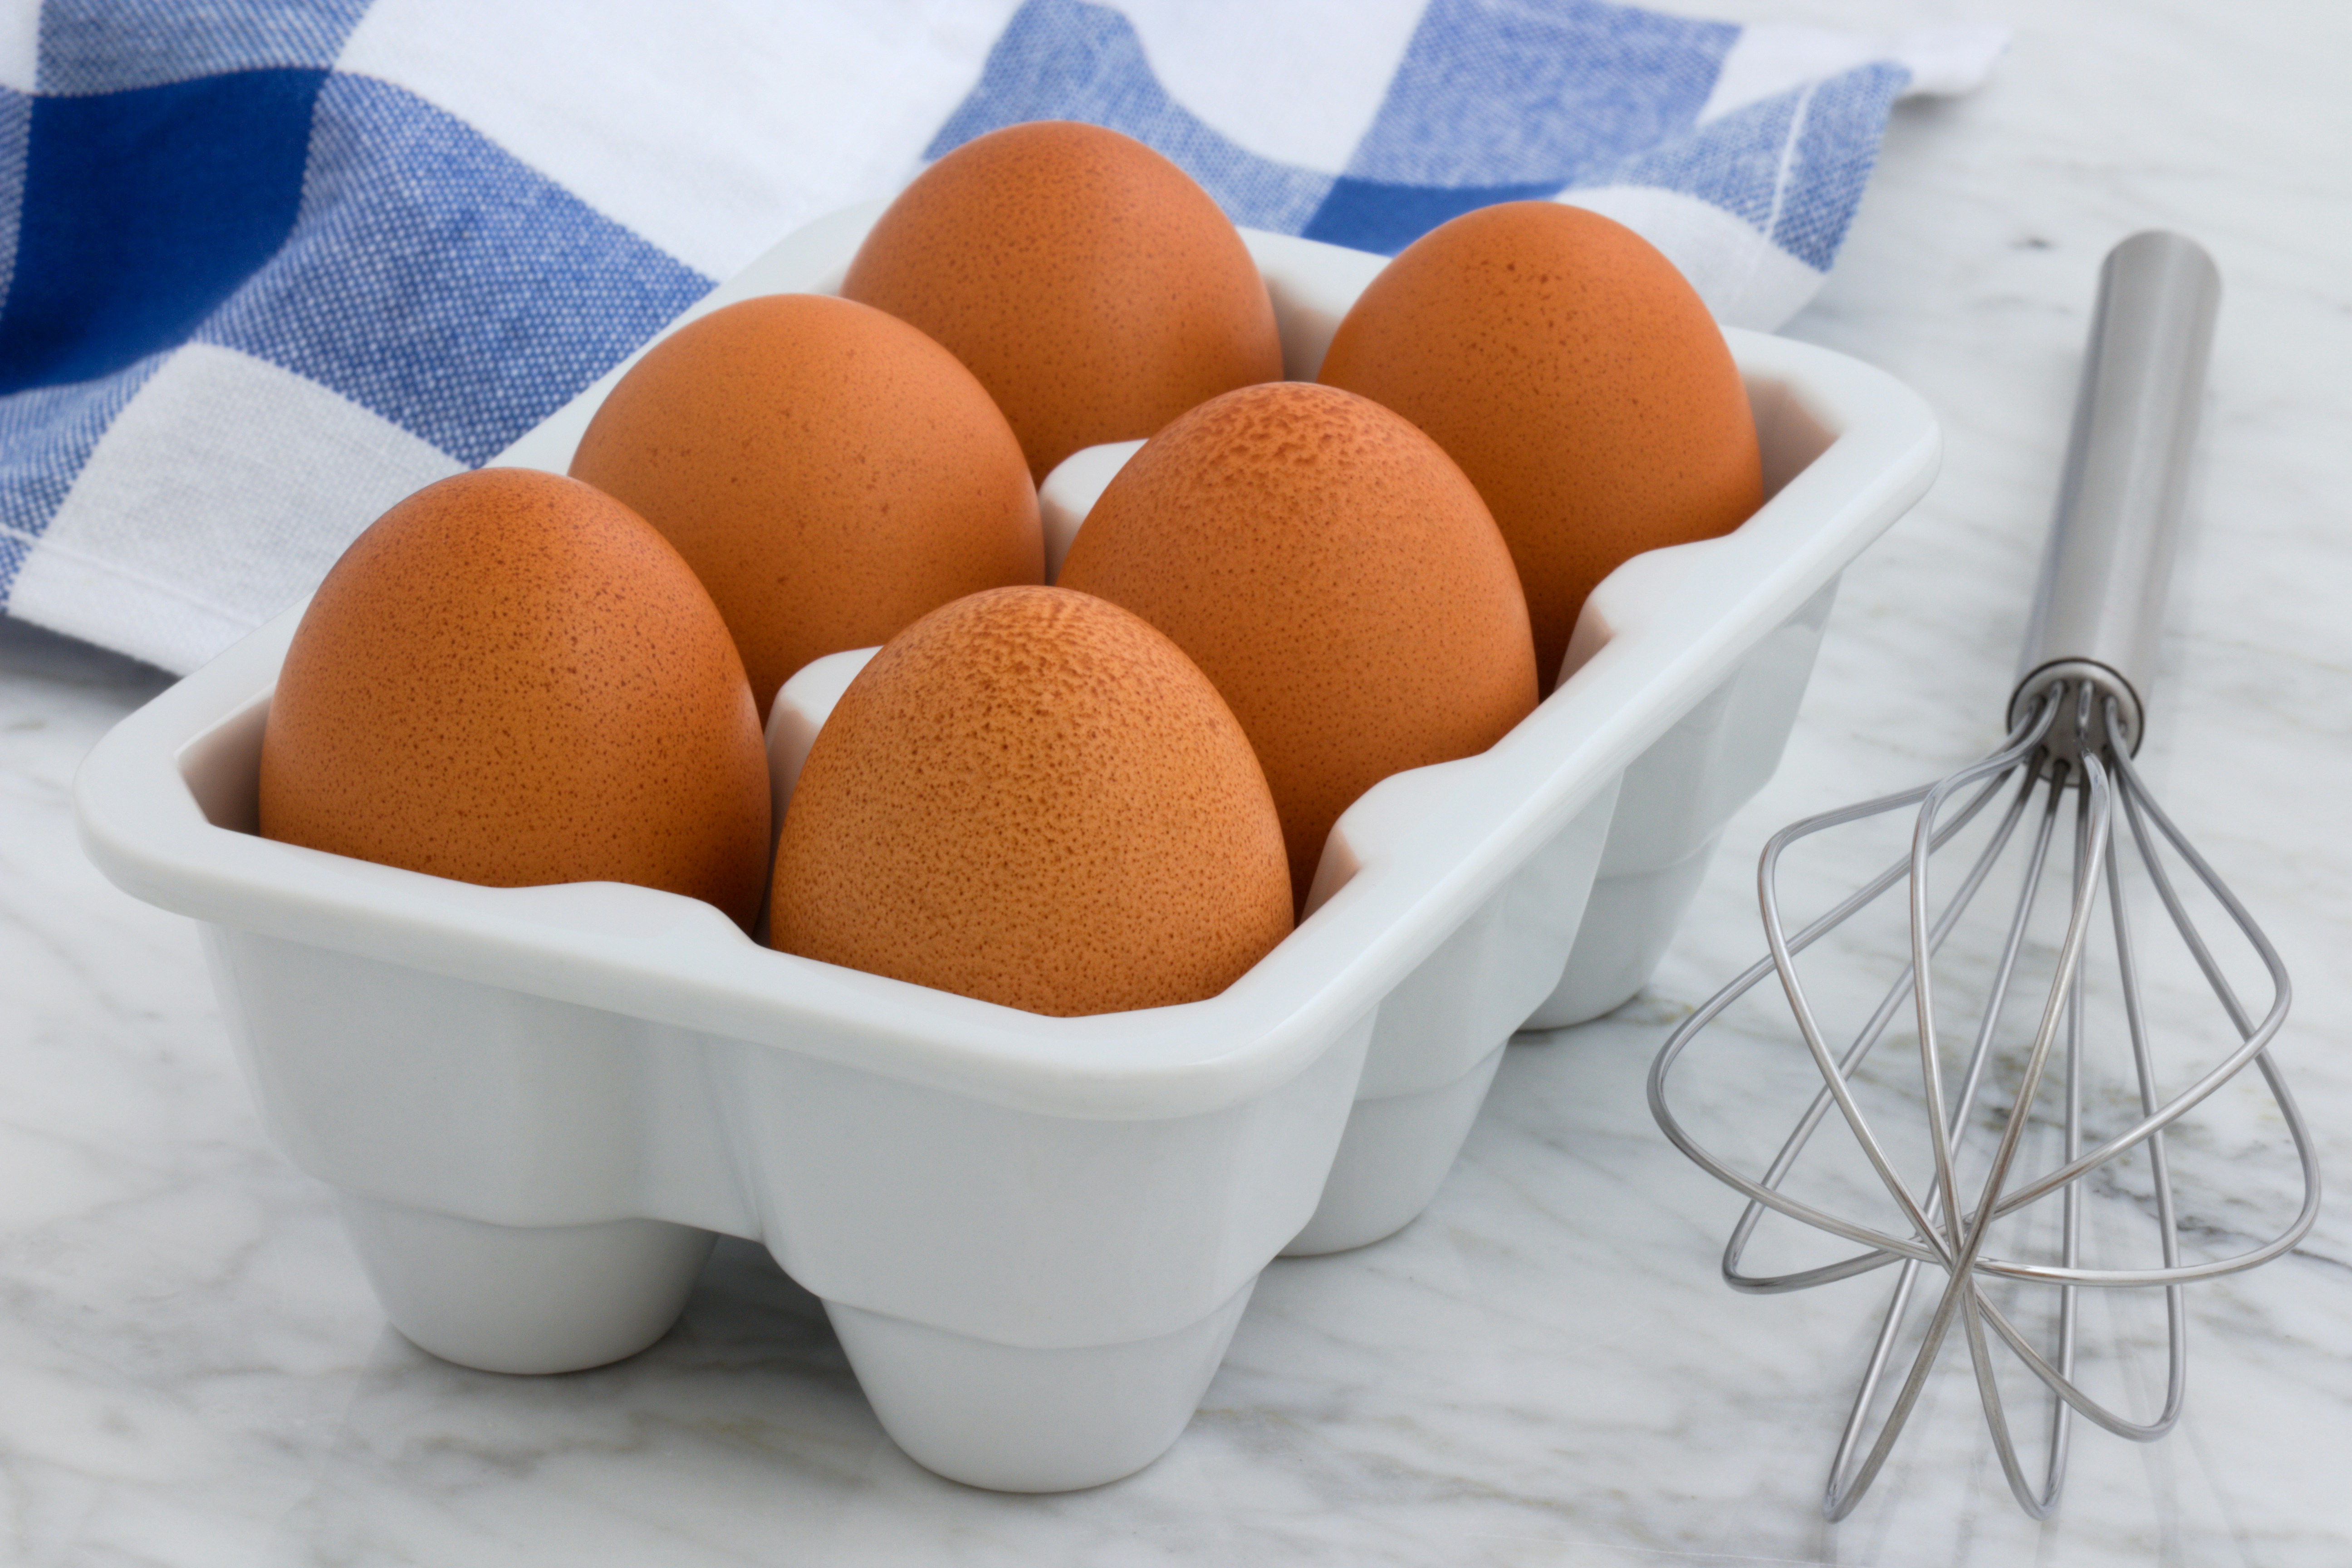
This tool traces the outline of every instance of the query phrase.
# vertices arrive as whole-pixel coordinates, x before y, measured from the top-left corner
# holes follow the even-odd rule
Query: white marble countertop
[[[1850,573],[1786,765],[1735,825],[1693,917],[1648,995],[1608,1021],[1515,1046],[1461,1162],[1430,1213],[1386,1244],[1267,1271],[1202,1411],[1172,1453],[1130,1481],[1064,1498],[992,1496],[929,1477],[882,1436],[821,1316],[753,1246],[724,1241],[677,1331],[645,1355],[592,1374],[516,1381],[437,1363],[387,1330],[319,1187],[268,1148],[227,1047],[190,924],[119,895],[79,856],[68,792],[81,753],[163,680],[139,666],[0,625],[0,1559],[19,1563],[2339,1563],[2352,1557],[2352,1201],[2338,1195],[2298,1252],[2264,1270],[2192,1289],[2189,1406],[2175,1435],[2147,1448],[2084,1430],[2059,1519],[2034,1525],[2009,1500],[1960,1359],[1950,1354],[1886,1475],[1846,1523],[1821,1521],[1819,1489],[1879,1295],[1865,1283],[1787,1299],[1735,1296],[1715,1274],[1736,1202],[1664,1143],[1641,1100],[1641,1077],[1671,1021],[1754,954],[1753,854],[1781,821],[1949,770],[1994,739],[2060,461],[2097,260],[2137,226],[2177,226],[2208,244],[2226,279],[2198,489],[2146,763],[2163,799],[2269,926],[2296,981],[2296,1012],[2280,1051],[2339,1182],[2352,1166],[2352,11],[2328,0],[2220,7],[2191,0],[2075,0],[2013,9],[2019,39],[1990,87],[1969,100],[1904,105],[1835,277],[1790,331],[1881,364],[1921,389],[1947,422],[1944,475],[1927,501]],[[1978,5],[1717,0],[1693,12],[1881,29],[1996,15]],[[2292,1208],[2279,1161],[2209,1162],[2189,1207],[2221,1231]]]

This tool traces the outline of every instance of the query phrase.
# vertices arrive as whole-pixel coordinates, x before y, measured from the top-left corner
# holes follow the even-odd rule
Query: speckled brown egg
[[[1472,484],[1435,444],[1401,417],[1360,396],[1311,384],[1276,383],[1227,394],[1183,416],[1139,450],[1106,489],[1079,532],[1057,581],[1126,606],[1167,634],[1213,681],[1255,745],[1281,816],[1294,891],[1304,900],[1331,824],[1359,795],[1389,773],[1482,752],[1529,712],[1538,699],[1528,613],[1506,544]]]
[[[1277,943],[1292,926],[1281,829],[1262,773],[1240,726],[1204,676],[1169,640],[1136,616],[1097,599],[1055,588],[1011,588],[971,596],[931,613],[884,647],[853,682],[818,735],[786,809],[775,862],[770,941],[782,951],[1042,1014],[1070,1016],[1178,1004],[1216,995]]]
[[[265,837],[492,887],[610,879],[704,899],[749,929],[761,898],[770,800],[761,731],[741,666],[718,611],[679,554],[628,508],[583,483],[541,471],[491,468],[443,479],[400,502],[361,534],[324,579],[290,642],[267,721],[260,761],[259,822]]]
[[[1759,449],[1745,390],[1721,331],[1675,267],[1635,232],[1599,215],[1546,200],[1486,206],[1448,222],[1403,250],[1372,282],[1341,322],[1319,373],[1321,382],[1362,394],[1402,414],[1438,441],[1476,485],[1507,539],[1525,587],[1543,689],[1551,689],[1582,603],[1600,580],[1633,553],[1728,532],[1761,504]]]
[[[1034,489],[1013,430],[970,371],[924,333],[871,307],[824,296],[777,295],[740,301],[685,325],[656,346],[614,387],[582,440],[570,472],[625,502],[665,535],[699,575],[732,632],[763,716],[783,681],[814,658],[882,643],[928,611],[972,591],[1042,581],[1043,548]]]
[[[842,294],[888,311],[934,337],[971,368],[1007,416],[1036,480],[1081,447],[1148,437],[1184,410],[1222,392],[1281,375],[1281,352],[1268,294],[1232,222],[1176,164],[1131,138],[1094,125],[1043,121],[998,130],[957,148],[917,178],[879,218],[850,266]]]

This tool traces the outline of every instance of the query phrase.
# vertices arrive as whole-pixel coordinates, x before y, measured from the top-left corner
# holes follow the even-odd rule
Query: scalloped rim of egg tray
[[[1664,950],[1725,822],[1776,767],[1842,568],[1925,491],[1938,460],[1937,426],[1921,399],[1885,374],[1816,346],[1729,331],[1759,422],[1769,500],[1732,534],[1629,560],[1585,605],[1559,690],[1486,753],[1393,776],[1361,796],[1333,830],[1308,918],[1226,993],[1187,1005],[1076,1018],[1045,1017],[763,949],[709,904],[630,885],[479,888],[261,839],[254,832],[260,733],[299,605],[124,720],[87,758],[75,792],[89,855],[125,891],[196,920],[232,1037],[277,1146],[335,1190],[354,1246],[393,1324],[454,1363],[511,1373],[576,1370],[644,1349],[676,1320],[716,1233],[760,1240],[824,1306],[885,1428],[919,1462],[966,1483],[1022,1491],[1075,1489],[1132,1473],[1174,1443],[1205,1391],[1260,1272],[1277,1255],[1363,1245],[1407,1225],[1436,1194],[1516,1029],[1596,1016],[1636,993]],[[1275,300],[1289,376],[1310,378],[1339,319],[1383,259],[1292,237],[1244,233]],[[688,314],[761,293],[834,290],[879,205],[837,214],[796,233]],[[797,678],[771,738],[786,774],[859,656],[837,656]],[[499,459],[559,471],[620,367]],[[1065,533],[1120,458],[1097,450],[1058,469],[1043,499]]]

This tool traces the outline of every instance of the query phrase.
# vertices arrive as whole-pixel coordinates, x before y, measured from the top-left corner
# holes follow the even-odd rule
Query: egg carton
[[[1176,1440],[1206,1389],[1261,1271],[1276,1256],[1361,1246],[1407,1225],[1435,1194],[1517,1030],[1595,1016],[1641,988],[1692,897],[1725,822],[1778,764],[1843,566],[1923,493],[1938,459],[1937,427],[1921,400],[1886,374],[1815,346],[1730,331],[1760,434],[1769,500],[1733,534],[1627,561],[1585,605],[1558,690],[1487,752],[1387,778],[1339,818],[1298,929],[1223,994],[1184,1005],[1068,1019],[1030,1014],[765,950],[709,904],[632,885],[478,888],[257,837],[259,741],[299,605],[122,721],[86,760],[75,793],[87,852],[127,892],[196,919],[228,1028],[270,1136],[290,1160],[333,1188],[354,1247],[391,1321],[418,1345],[460,1364],[511,1373],[577,1370],[636,1352],[672,1324],[717,1234],[758,1239],[824,1307],[881,1424],[908,1454],[940,1474],[985,1488],[1051,1491],[1106,1482],[1144,1467]],[[1287,375],[1311,377],[1339,321],[1382,259],[1295,238],[1244,233],[1276,303]],[[791,237],[689,313],[758,293],[835,289],[877,207],[828,217]],[[812,665],[777,702],[770,733],[779,798],[861,655]],[[1123,453],[1078,455],[1044,487],[1046,519],[1064,544]],[[516,445],[503,460],[559,470],[622,366]]]

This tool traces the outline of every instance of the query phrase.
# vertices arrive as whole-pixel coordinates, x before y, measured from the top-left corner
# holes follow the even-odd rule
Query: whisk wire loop
[[[1762,1200],[1751,1198],[1727,1245],[1722,1272],[1734,1288],[1756,1293],[1774,1293],[1801,1289],[1874,1269],[1895,1260],[1894,1255],[1881,1248],[1799,1273],[1769,1278],[1741,1274],[1738,1265],[1749,1238],[1768,1207]],[[2032,795],[2032,779],[2028,779],[1994,830],[1991,843],[1978,858],[1933,931],[1928,948],[1935,952],[1964,912],[2020,822]],[[1911,968],[1907,963],[1838,1064],[1842,1076],[1850,1079],[1876,1043],[1911,990]],[[1820,1090],[1762,1180],[1761,1186],[1777,1189],[1833,1102],[1827,1088]],[[1954,831],[1997,793],[2005,780],[1996,778],[1964,807],[1961,821],[1949,826]],[[1969,1078],[1972,1086],[1980,1071],[1990,1031],[1981,1031]],[[1930,1194],[1930,1216],[1940,1209],[1940,1194]],[[1792,952],[1802,950],[1805,935],[1790,944]],[[1917,1259],[1906,1258],[1904,1268],[1916,1270]],[[1963,1103],[1973,1100],[1972,1087],[1962,1093]],[[1898,869],[1907,868],[1908,859],[1895,863]]]
[[[1787,973],[1787,958],[1814,943],[1903,879],[1911,865],[1907,855],[1743,973],[1696,1010],[1667,1040],[1646,1081],[1648,1104],[1665,1135],[1685,1156],[1751,1200],[1741,1235],[1751,1230],[1759,1205],[1873,1248],[1860,1267],[1830,1266],[1840,1271],[1784,1285],[1744,1279],[1736,1274],[1737,1251],[1727,1253],[1726,1274],[1738,1288],[1754,1290],[1796,1289],[1884,1266],[1898,1257],[1931,1260],[1936,1255],[1921,1245],[1850,1222],[1792,1199],[1776,1190],[1836,1091],[1826,1087],[1764,1182],[1753,1182],[1714,1156],[1684,1130],[1664,1100],[1664,1081],[1683,1050],[1727,1008],[1768,975]],[[1931,786],[1923,786],[1794,823],[1768,842],[1759,868],[1759,895],[1769,910],[1778,910],[1772,873],[1787,847],[1813,833],[1918,804]],[[2032,753],[2055,714],[2038,710],[2022,720],[1997,756],[2015,762]],[[1945,829],[1945,837],[1958,833],[1996,796],[2005,780],[1996,776],[1980,790]],[[1878,1035],[1867,1029],[1853,1051],[1854,1068]],[[2000,833],[2004,843],[2022,804],[2014,805]],[[1909,989],[1908,970],[1890,994],[1897,999]],[[1989,871],[1990,857],[1979,863]]]
[[[2066,1424],[2063,1410],[2054,1415],[2050,1472],[2039,1491],[2025,1481],[1984,1334],[1985,1300],[1973,1275],[2055,1042],[2074,1011],[2075,982],[2094,910],[2086,891],[2095,884],[2107,844],[2111,800],[2104,769],[2088,743],[2080,745],[2083,804],[2076,837],[2074,898],[2049,995],[2008,1117],[1938,1305],[1935,1331],[1919,1353],[1906,1385],[1905,1415],[1932,1367],[1956,1300],[1963,1313],[1970,1359],[2000,1462],[2014,1495],[2030,1516],[2046,1517],[2063,1483]],[[1930,792],[1915,843],[1912,901],[1915,965],[1918,970],[1919,1046],[1939,1180],[1949,1214],[1959,1215],[1956,1139],[1945,1110],[1932,1005],[1932,973],[1921,946],[1927,910],[1927,845],[1937,794]],[[2072,1373],[2071,1288],[2061,1295],[2061,1373]],[[2070,768],[2060,761],[2053,765],[2045,831],[2055,823],[2057,805]],[[2088,690],[2084,689],[2075,719],[2078,738],[2088,725]],[[1889,1450],[1900,1429],[1889,1427],[1874,1448],[1874,1457]],[[1843,1506],[1850,1510],[1873,1476],[1863,1476]],[[2063,1247],[2072,1252],[2074,1226],[2066,1223]],[[2079,1140],[2079,1111],[2068,1118]]]

